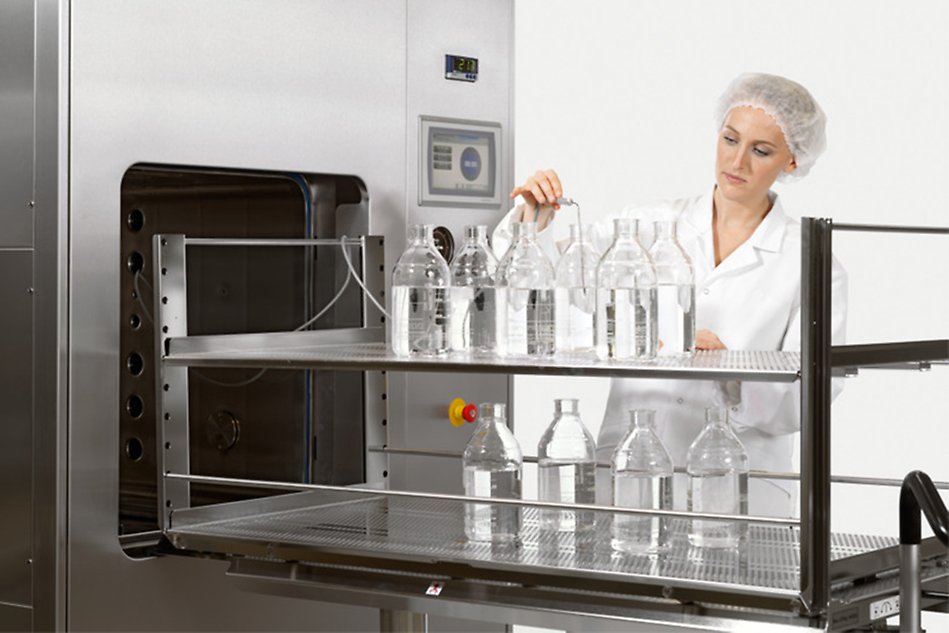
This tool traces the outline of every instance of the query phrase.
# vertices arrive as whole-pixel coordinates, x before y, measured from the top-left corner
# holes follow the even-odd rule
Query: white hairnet
[[[790,173],[781,173],[779,180],[795,180],[805,176],[826,147],[825,129],[826,125],[826,116],[812,96],[803,86],[784,77],[760,73],[747,73],[739,76],[731,83],[719,100],[717,112],[718,124],[722,125],[729,111],[735,107],[749,106],[761,109],[773,118],[781,129],[798,168]]]

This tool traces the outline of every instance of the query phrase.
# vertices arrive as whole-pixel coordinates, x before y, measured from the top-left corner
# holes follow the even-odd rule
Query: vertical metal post
[[[382,394],[387,392],[387,381],[384,372],[368,372],[364,372],[365,420],[364,448],[365,452],[365,476],[367,482],[383,482],[389,467],[388,454],[368,451],[368,447],[388,445],[388,401],[380,399]],[[362,274],[365,284],[381,304],[385,305],[384,291],[386,278],[385,267],[384,240],[382,236],[365,236],[361,251]],[[379,328],[379,342],[385,342],[388,324],[384,322],[376,307],[367,299],[363,298],[362,318],[363,328]]]
[[[901,633],[921,633],[921,591],[920,568],[920,545],[918,542],[913,544],[900,544],[900,592],[899,629]]]
[[[830,385],[831,309],[832,223],[829,219],[802,218],[801,391],[801,505],[800,509],[801,523],[801,598],[804,608],[810,616],[826,612],[829,602],[830,520]]]
[[[156,378],[156,416],[157,459],[159,475],[158,488],[158,516],[161,529],[170,528],[173,509],[190,507],[190,483],[181,480],[169,481],[163,477],[169,471],[190,473],[188,402],[188,367],[167,367],[163,361],[166,351],[166,342],[169,337],[187,336],[186,244],[184,235],[155,235],[153,239],[153,254],[155,287],[154,300],[154,314]]]

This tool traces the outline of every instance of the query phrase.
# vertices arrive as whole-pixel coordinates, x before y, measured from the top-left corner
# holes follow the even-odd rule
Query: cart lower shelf
[[[363,565],[447,577],[465,577],[537,585],[675,597],[680,600],[711,600],[726,604],[766,606],[770,603],[786,606],[799,595],[800,573],[799,532],[798,528],[749,525],[746,543],[738,550],[719,550],[690,547],[688,537],[689,520],[672,519],[669,550],[657,555],[633,555],[614,552],[610,544],[610,512],[595,512],[593,529],[582,535],[554,535],[540,528],[538,508],[522,507],[521,543],[514,545],[495,545],[469,542],[464,535],[464,502],[439,499],[386,497],[352,493],[317,491],[176,511],[166,536],[177,549],[283,560]],[[831,558],[835,560],[893,546],[897,540],[885,537],[833,534]]]

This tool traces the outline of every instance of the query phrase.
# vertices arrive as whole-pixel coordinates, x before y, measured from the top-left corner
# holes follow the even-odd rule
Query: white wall
[[[949,205],[944,196],[949,163],[949,3],[872,0],[859,3],[683,0],[623,1],[516,0],[516,181],[538,169],[552,167],[560,172],[568,195],[580,201],[587,222],[632,202],[693,195],[713,185],[714,103],[729,81],[743,71],[759,71],[785,75],[807,86],[828,114],[828,149],[806,180],[776,187],[791,215],[832,217],[837,222],[949,225]],[[900,478],[911,469],[924,469],[936,480],[949,481],[949,366],[928,373],[868,371],[849,381],[833,408],[833,473]],[[849,343],[949,338],[949,238],[835,233],[835,253],[850,274]],[[607,383],[589,379],[517,377],[515,415],[521,444],[531,455],[552,411],[551,394],[578,395],[585,420],[595,433],[604,409]],[[835,531],[897,535],[897,489],[834,486],[832,522]],[[949,630],[949,619],[943,619],[930,624],[930,630]]]

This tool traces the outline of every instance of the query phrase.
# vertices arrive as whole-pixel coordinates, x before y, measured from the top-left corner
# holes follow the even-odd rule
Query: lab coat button
[[[707,295],[710,294],[710,290],[709,288],[705,288],[703,291],[703,294]]]
[[[738,411],[738,407],[737,406],[734,406],[730,408],[732,412],[736,412]]]
[[[677,398],[676,403],[682,405],[684,401],[683,398],[679,397],[681,398]]]

